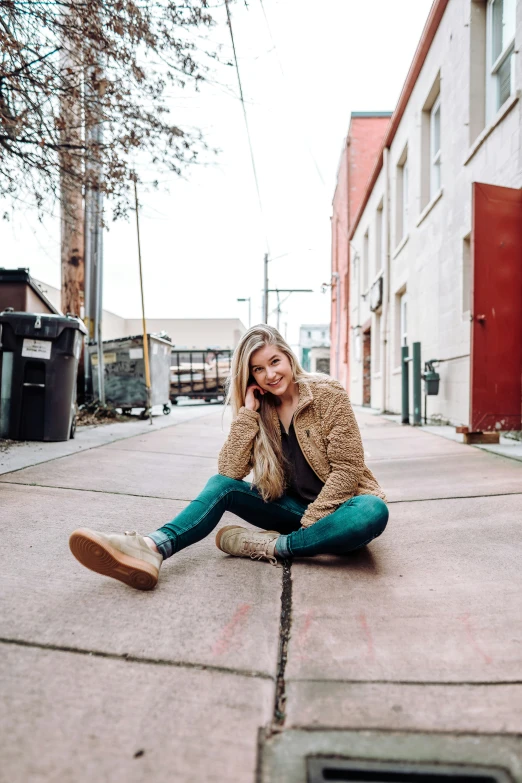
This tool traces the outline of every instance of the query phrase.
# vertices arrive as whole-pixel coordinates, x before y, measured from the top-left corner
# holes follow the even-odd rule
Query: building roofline
[[[377,159],[367,184],[364,195],[349,235],[349,239],[352,239],[365,209],[383,165],[384,149],[390,147],[404,113],[441,21],[448,4],[450,0],[434,0],[402,89],[396,108],[391,117],[389,126],[380,149]]]
[[[390,117],[393,115],[393,111],[367,111],[369,112],[363,111],[351,111],[351,118],[369,118]]]

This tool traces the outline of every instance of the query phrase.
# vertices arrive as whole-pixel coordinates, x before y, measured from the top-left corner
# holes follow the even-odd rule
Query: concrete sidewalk
[[[522,655],[521,600],[522,464],[359,412],[368,463],[389,495],[391,516],[387,533],[365,550],[346,558],[326,557],[295,561],[284,569],[222,555],[211,537],[165,562],[157,590],[143,594],[83,569],[68,552],[67,535],[80,524],[100,529],[151,531],[182,509],[216,470],[216,455],[224,438],[219,407],[174,417],[170,426],[151,428],[3,474],[0,479],[3,519],[0,607],[1,689],[5,703],[0,717],[1,783],[91,782],[306,781],[306,755],[337,755],[369,759],[487,764],[501,766],[522,782]],[[237,521],[227,513],[220,524]]]

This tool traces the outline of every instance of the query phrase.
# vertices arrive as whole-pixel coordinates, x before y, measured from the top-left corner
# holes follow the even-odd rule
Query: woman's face
[[[278,397],[284,394],[291,386],[294,382],[293,374],[290,362],[286,354],[281,351],[273,345],[266,345],[253,353],[250,358],[250,371],[254,380],[262,389],[270,392]]]

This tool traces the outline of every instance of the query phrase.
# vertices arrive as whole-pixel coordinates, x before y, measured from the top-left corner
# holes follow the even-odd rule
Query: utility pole
[[[277,306],[276,310],[277,316],[277,328],[279,332],[280,317],[281,309],[281,304],[289,298],[292,293],[312,293],[314,289],[270,289],[266,288],[266,298],[269,292],[274,292],[277,296]],[[280,301],[279,294],[281,293],[287,293],[288,295],[284,300]],[[269,322],[266,318],[265,323]]]
[[[265,324],[268,324],[268,314],[269,310],[268,305],[268,264],[269,262],[268,253],[265,253],[264,258],[264,294],[263,301],[264,307],[263,320]]]
[[[83,75],[82,65],[72,56],[70,49],[71,43],[66,38],[63,42],[61,65],[62,71],[67,74],[66,83],[71,84],[71,89],[60,97],[60,112],[62,124],[60,158],[61,180],[60,186],[61,224],[61,308],[64,313],[71,313],[84,318],[84,220],[82,182],[82,117],[81,98]],[[77,387],[80,399],[84,397],[84,363],[82,354],[79,361]],[[73,22],[70,17],[71,10],[64,14],[65,27]]]
[[[85,322],[88,332],[88,339],[85,346],[85,377],[86,395],[98,398],[101,403],[105,405],[103,350],[102,342],[103,242],[103,194],[101,188],[102,167],[100,157],[100,151],[103,139],[103,131],[99,107],[99,96],[95,87],[100,71],[99,66],[91,66],[86,70],[85,95],[86,139],[90,156],[86,162],[85,217]],[[97,344],[98,374],[97,390],[93,388],[92,377],[92,369],[87,347],[88,342]]]

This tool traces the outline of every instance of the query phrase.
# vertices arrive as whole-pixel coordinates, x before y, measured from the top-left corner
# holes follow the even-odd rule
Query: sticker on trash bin
[[[129,357],[132,359],[142,359],[143,357],[143,348],[139,347],[137,348],[130,348],[129,351]]]
[[[51,355],[52,341],[25,338],[23,341],[22,352],[23,357],[46,359],[50,359]]]
[[[103,359],[104,365],[115,363],[117,360],[117,356],[115,352],[109,352],[103,354]],[[91,354],[91,362],[93,366],[98,366],[98,358],[97,354]]]

